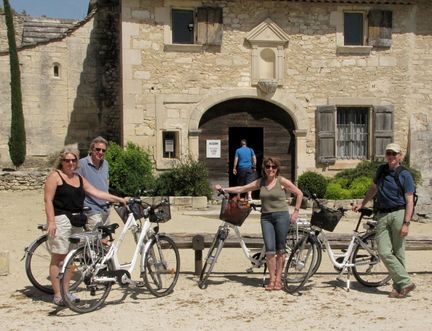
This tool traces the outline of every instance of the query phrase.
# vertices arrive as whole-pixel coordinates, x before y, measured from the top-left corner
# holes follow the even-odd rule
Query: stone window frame
[[[52,66],[52,78],[56,79],[60,79],[61,77],[61,67],[60,63],[56,62],[54,62]]]
[[[162,136],[161,140],[162,146],[162,158],[165,159],[179,159],[179,131],[177,130],[162,130]],[[168,136],[172,136],[174,140],[173,144],[174,148],[173,154],[174,155],[170,156],[170,152],[166,151],[166,146],[165,142],[168,137]]]
[[[336,13],[336,38],[337,54],[367,55],[369,55],[373,47],[368,45],[367,46],[368,26],[368,13],[371,8],[362,6],[338,6]],[[363,45],[348,46],[344,44],[344,14],[348,12],[355,13],[363,13]]]

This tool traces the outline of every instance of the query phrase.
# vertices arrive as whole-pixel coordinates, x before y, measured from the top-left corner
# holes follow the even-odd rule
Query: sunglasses
[[[275,165],[265,165],[265,168],[268,169],[276,169],[279,168]]]
[[[100,148],[95,148],[96,151],[99,152],[105,153],[106,151],[106,149]]]
[[[68,163],[76,163],[77,161],[77,159],[75,158],[73,159],[64,159],[61,161]]]
[[[389,156],[395,156],[399,154],[399,153],[392,151],[386,151],[386,154],[384,155]]]

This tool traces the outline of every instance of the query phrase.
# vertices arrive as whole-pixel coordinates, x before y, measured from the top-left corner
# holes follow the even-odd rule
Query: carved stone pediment
[[[252,85],[258,85],[259,81],[269,82],[269,81],[278,83],[276,85],[282,85],[284,72],[284,50],[289,41],[288,34],[279,26],[269,18],[267,18],[248,33],[246,39],[252,47],[252,67],[251,69]],[[263,88],[266,88],[268,84],[261,84]],[[274,83],[273,82],[271,86],[272,91],[274,87]]]

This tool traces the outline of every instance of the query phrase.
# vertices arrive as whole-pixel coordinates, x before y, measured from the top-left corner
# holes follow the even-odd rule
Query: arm
[[[400,231],[400,236],[403,237],[407,235],[408,235],[409,229],[409,222],[410,222],[413,215],[414,208],[413,193],[406,193],[405,195],[406,205],[404,218],[404,222]]]
[[[294,210],[294,211],[291,216],[291,222],[294,223],[297,221],[299,214],[300,208],[303,198],[303,194],[301,190],[289,180],[283,177],[281,177],[281,182],[284,188],[288,189],[288,190],[296,196],[296,204]]]
[[[233,172],[234,175],[237,175],[237,168],[238,160],[238,156],[236,155],[234,159]]]
[[[92,185],[90,184],[86,178],[82,177],[84,189],[86,193],[96,198],[103,200],[125,204],[127,203],[127,198],[123,198],[115,196],[106,192],[101,191],[97,189]]]
[[[44,202],[48,228],[47,227],[47,232],[49,236],[54,237],[56,233],[56,229],[55,216],[53,202],[54,197],[58,183],[58,179],[55,173],[53,171],[47,178],[45,183],[44,190]]]
[[[256,156],[254,153],[252,157],[253,166],[253,170],[256,171],[256,167],[257,161]]]
[[[367,203],[375,196],[378,190],[377,191],[377,187],[375,183],[373,183],[369,188],[361,204],[360,205],[358,204],[353,205],[352,211],[358,211],[359,209],[364,208]]]
[[[239,186],[224,188],[220,185],[219,184],[215,185],[215,189],[218,190],[222,189],[227,193],[242,193],[250,191],[258,190],[260,187],[260,183],[259,185],[260,179],[258,179],[256,180],[243,186]]]

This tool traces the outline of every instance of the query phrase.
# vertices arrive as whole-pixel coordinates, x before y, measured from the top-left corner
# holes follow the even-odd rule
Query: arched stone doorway
[[[239,147],[241,138],[247,139],[249,147],[253,148],[257,156],[258,173],[261,173],[261,164],[263,157],[270,156],[277,158],[282,162],[281,175],[291,179],[295,179],[295,155],[296,141],[294,135],[295,125],[293,120],[287,112],[273,103],[260,99],[244,97],[221,102],[209,108],[202,116],[199,123],[199,160],[207,166],[211,183],[219,183],[223,185],[236,185],[236,179],[232,174],[233,162],[235,150]],[[220,158],[209,158],[207,152],[207,143],[210,140],[220,141]]]

